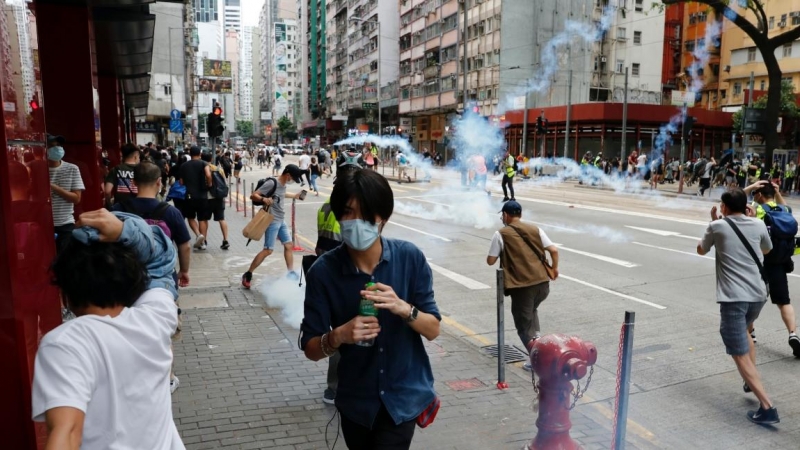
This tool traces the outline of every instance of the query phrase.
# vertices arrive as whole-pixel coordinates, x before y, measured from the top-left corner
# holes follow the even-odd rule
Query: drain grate
[[[455,391],[461,391],[480,388],[486,386],[483,382],[476,378],[472,378],[467,380],[458,380],[446,381],[445,384],[451,389]]]
[[[506,363],[512,363],[522,361],[528,361],[528,354],[523,350],[515,346],[508,345],[504,345],[504,358]],[[498,345],[483,346],[482,349],[483,351],[493,357],[498,358]]]

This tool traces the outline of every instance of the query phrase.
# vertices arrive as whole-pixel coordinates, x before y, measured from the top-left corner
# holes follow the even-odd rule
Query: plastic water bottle
[[[360,301],[359,310],[359,316],[368,316],[377,317],[378,312],[374,305],[374,301],[362,297]],[[370,347],[374,345],[375,338],[371,338],[373,339],[363,340],[358,342],[355,344],[364,347]],[[376,283],[371,282],[365,283],[365,289],[368,289]]]

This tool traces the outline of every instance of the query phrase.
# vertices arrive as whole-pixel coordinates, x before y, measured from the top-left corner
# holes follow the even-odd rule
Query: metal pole
[[[742,148],[743,157],[747,150],[748,141],[748,137],[746,131],[745,122],[747,118],[748,110],[752,108],[753,102],[754,78],[754,72],[751,71],[749,83],[749,94],[748,105],[746,109],[742,118],[741,125],[743,133]]]
[[[568,158],[568,152],[570,137],[570,125],[572,102],[572,93],[573,71],[572,69],[569,70],[568,85],[568,95],[566,115],[565,141],[564,148],[564,158]]]
[[[381,30],[380,21],[377,21],[377,32],[378,30],[377,42],[378,46],[377,51],[377,97],[378,119],[378,135],[381,136],[382,134],[382,110],[380,102],[381,102],[381,35]]]
[[[679,172],[680,176],[678,191],[679,194],[683,193],[684,181],[685,174],[683,172],[684,164],[686,156],[686,152],[684,135],[683,131],[687,113],[687,105],[685,102],[682,110],[681,139],[681,143]]]
[[[253,217],[255,216],[254,211],[254,205],[251,201],[251,217]],[[251,196],[254,191],[254,183],[251,183]]]
[[[467,35],[466,31],[467,29],[467,15],[466,2],[459,2],[459,9],[463,9],[464,26],[461,30],[463,53],[462,69],[463,73],[462,83],[463,107],[465,113],[468,106],[467,103],[468,98],[467,95]]]
[[[528,108],[529,110],[528,100],[529,96],[526,91],[525,96],[523,119],[523,133],[521,147],[521,154],[527,157],[528,156],[527,151],[528,123]]]
[[[630,376],[633,345],[635,317],[635,312],[631,311],[625,311],[625,321],[623,325],[623,338],[620,372],[618,376],[619,394],[617,398],[616,418],[616,427],[614,431],[614,435],[613,450],[624,450],[626,430],[628,399],[630,391]]]
[[[246,205],[247,201],[246,188],[246,180],[242,178],[242,184],[243,196],[242,200],[243,204],[243,210],[245,219],[247,216],[247,212]],[[252,191],[251,189],[251,193],[252,195]]]
[[[172,44],[171,33],[174,28],[169,28],[168,31],[169,53],[169,74],[170,78],[169,83],[170,89],[170,93],[171,109],[175,109],[174,98],[172,91],[173,91],[173,78],[172,67],[173,69],[172,62],[173,58],[172,57]]]
[[[505,380],[505,373],[504,336],[505,332],[504,317],[504,275],[503,270],[498,268],[496,271],[497,293],[497,329],[498,336],[497,340],[498,344],[498,376],[497,389],[506,389],[508,385]]]
[[[620,166],[625,159],[626,149],[626,145],[628,105],[628,80],[629,72],[628,67],[625,68],[624,91],[624,95],[622,127],[621,147]]]

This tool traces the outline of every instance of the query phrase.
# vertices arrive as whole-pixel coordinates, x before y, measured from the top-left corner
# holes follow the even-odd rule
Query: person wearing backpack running
[[[211,211],[213,220],[219,224],[223,238],[223,241],[220,247],[223,250],[227,250],[231,247],[228,241],[228,226],[225,217],[225,201],[228,189],[227,180],[223,167],[212,164],[212,153],[204,152],[200,158],[207,163],[212,175],[212,186],[209,191],[209,207]],[[217,187],[219,182],[219,189]]]
[[[781,317],[789,334],[788,342],[793,352],[794,356],[800,358],[800,339],[796,333],[796,321],[794,309],[790,302],[787,274],[794,270],[794,264],[791,258],[794,252],[795,244],[795,236],[798,230],[798,225],[792,214],[792,209],[788,206],[780,193],[778,187],[767,180],[761,180],[747,187],[744,191],[748,194],[752,193],[756,218],[763,220],[768,227],[773,246],[773,250],[765,256],[764,267],[769,285],[770,300],[780,309]],[[754,329],[750,328],[751,334],[755,340]]]

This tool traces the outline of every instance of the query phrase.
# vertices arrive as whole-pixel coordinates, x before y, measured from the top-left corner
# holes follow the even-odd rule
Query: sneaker
[[[243,287],[247,288],[245,289],[250,289],[251,286],[252,274],[251,272],[247,272],[242,276],[242,280],[241,282]]]
[[[511,197],[510,201],[516,201],[515,197]]]
[[[207,243],[203,243],[199,248],[199,250],[206,250],[207,248]]]
[[[762,425],[767,425],[776,424],[780,422],[777,410],[775,407],[770,408],[765,410],[761,405],[757,411],[748,411],[747,415],[750,421],[757,424]]]
[[[750,333],[750,335],[754,343],[757,343],[757,340],[754,330]]]
[[[230,246],[228,241],[226,240],[225,239],[220,247],[220,248],[224,250],[228,250]]]
[[[295,271],[289,271],[287,274],[287,278],[294,281],[299,280],[299,276],[297,272]]]
[[[176,391],[180,384],[179,379],[178,377],[173,375],[173,376],[170,380],[170,392],[173,393]]]
[[[201,234],[197,236],[194,246],[196,249],[200,249],[203,244],[204,246],[205,240],[205,236],[204,236]]]
[[[506,202],[510,200],[510,198],[506,197],[505,196],[502,200],[502,202]]]
[[[795,357],[800,358],[800,339],[795,333],[791,333],[789,336],[788,342],[792,349]]]
[[[532,367],[530,362],[527,362],[523,364],[523,368],[524,370],[529,372],[532,371]]]
[[[335,403],[336,391],[333,390],[329,388],[326,388],[323,395],[323,402],[327,404],[334,405]]]
[[[745,382],[744,381],[743,388],[744,393],[751,393],[752,391],[748,384]]]

